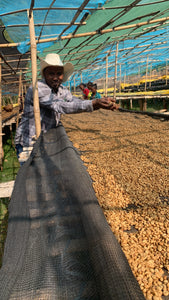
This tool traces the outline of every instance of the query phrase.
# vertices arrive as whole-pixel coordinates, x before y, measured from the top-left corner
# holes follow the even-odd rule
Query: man
[[[74,97],[68,89],[62,85],[62,82],[66,82],[71,74],[73,73],[74,68],[72,64],[70,63],[63,64],[61,60],[59,54],[51,53],[47,54],[45,59],[41,60],[40,67],[42,78],[42,80],[38,82],[38,91],[40,107],[41,129],[42,131],[46,132],[50,129],[57,126],[60,120],[61,114],[67,114],[85,112],[92,112],[92,111],[100,108],[113,110],[116,109],[116,105],[114,102],[110,102],[110,98],[95,99],[91,101],[86,100],[82,101],[81,99]],[[16,131],[15,140],[15,144],[18,156],[23,151],[23,147],[32,147],[34,142],[34,138],[36,135],[34,114],[33,105],[33,90],[31,85],[28,90],[25,98],[23,115]]]

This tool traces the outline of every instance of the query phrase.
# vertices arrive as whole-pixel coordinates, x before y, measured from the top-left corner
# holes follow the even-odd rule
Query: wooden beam
[[[19,81],[19,85],[18,98],[18,106],[20,106],[20,99],[21,95],[22,83],[22,71],[20,71]],[[19,121],[19,110],[18,108],[17,116],[16,125],[16,129],[18,127]]]
[[[108,81],[108,55],[106,55],[106,74],[105,87],[105,95],[107,98]]]
[[[128,8],[128,5],[123,5],[125,6],[118,6],[106,7],[104,6],[95,8],[91,7],[88,7],[88,10],[92,11],[109,10],[126,9]],[[160,4],[164,2],[166,2],[166,0],[158,0],[160,1],[152,2],[154,1],[148,3],[138,4],[133,7],[138,7],[151,5],[156,4]],[[51,7],[50,10],[77,10],[80,8],[78,7]],[[17,10],[5,13],[0,14],[0,18],[2,16],[11,15],[9,14],[14,14],[27,11],[27,9],[20,9],[22,10]],[[47,10],[50,8],[48,7],[39,7],[35,8],[35,7],[31,10],[36,11],[43,10]]]
[[[151,20],[146,21],[133,24],[123,26],[119,26],[112,28],[106,29],[99,31],[88,32],[76,34],[75,35],[71,34],[70,34],[66,36],[60,36],[60,40],[64,40],[74,38],[78,38],[82,37],[93,36],[101,34],[111,33],[112,32],[119,31],[132,28],[137,28],[146,25],[148,25],[160,22],[165,22],[169,20],[169,17],[165,17],[163,18],[162,18]],[[38,40],[34,41],[37,43],[43,43],[50,42],[58,40],[58,37],[54,37],[56,38],[50,38]],[[6,44],[0,44],[0,46],[1,48],[18,46],[20,44],[18,43],[8,43]],[[31,43],[29,42],[26,44],[28,45]]]
[[[35,123],[36,131],[36,138],[38,138],[41,132],[41,131],[40,110],[38,92],[37,77],[37,56],[36,47],[35,32],[34,27],[33,12],[29,10],[28,11],[29,28],[30,34],[31,52],[31,56],[32,74],[32,78],[33,94],[34,112]]]
[[[5,30],[5,28],[16,27],[27,27],[30,25],[26,24],[16,24],[12,25],[0,25],[0,28],[4,28]],[[58,23],[45,23],[45,26],[65,26],[71,24],[68,22],[62,22]],[[81,22],[76,22],[72,24],[75,25],[86,25],[86,22],[79,23]],[[42,23],[38,23],[33,25],[36,27],[40,27],[44,25]]]

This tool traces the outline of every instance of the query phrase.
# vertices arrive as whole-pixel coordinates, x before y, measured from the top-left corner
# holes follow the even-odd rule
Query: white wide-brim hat
[[[43,77],[43,72],[46,67],[53,66],[60,66],[64,68],[63,81],[65,83],[72,74],[74,70],[74,68],[73,64],[68,62],[68,63],[63,64],[61,60],[59,55],[55,53],[49,53],[51,54],[47,54],[44,60],[42,58],[40,64],[40,70]]]

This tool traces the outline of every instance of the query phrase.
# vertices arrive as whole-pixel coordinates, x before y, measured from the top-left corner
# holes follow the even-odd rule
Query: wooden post
[[[167,81],[167,58],[166,61],[166,86],[168,82]]]
[[[124,77],[124,88],[125,90],[126,78],[126,72],[125,70]]]
[[[35,123],[36,133],[36,138],[38,138],[41,132],[40,110],[40,109],[38,93],[37,76],[37,53],[35,35],[34,24],[33,15],[33,11],[28,10],[29,29],[30,35],[31,52],[31,56],[32,74],[32,78],[33,94],[34,112]]]
[[[106,74],[105,87],[105,95],[107,98],[107,94],[108,82],[108,55],[106,55]]]
[[[143,111],[143,99],[139,99],[138,102],[139,102],[140,110],[141,111]]]
[[[147,111],[147,101],[146,96],[143,100],[143,111]]]
[[[24,92],[26,95],[26,85],[24,85]]]
[[[145,82],[145,92],[146,90],[147,81],[148,67],[148,57],[147,55],[147,60],[146,69]]]
[[[22,83],[22,73],[20,70],[19,79],[19,84],[18,99],[18,109],[17,114],[16,127],[17,129],[19,122],[19,110],[21,101],[20,101],[22,86],[21,87]]]
[[[132,97],[130,100],[130,109],[134,108],[133,107],[132,103],[133,105]]]
[[[137,85],[137,90],[139,88],[140,82],[140,66],[138,66],[138,72]]]
[[[114,91],[113,96],[115,100],[116,98],[116,92],[117,78],[117,64],[118,50],[118,42],[116,43],[116,47],[115,62],[115,69],[114,84]]]
[[[119,91],[121,94],[121,63],[120,65],[120,76],[119,87]]]
[[[151,87],[152,75],[152,65],[151,63],[150,70],[150,76],[149,87]]]
[[[146,111],[147,109],[147,100],[145,96],[144,98],[140,99],[139,100],[140,107],[140,111]]]
[[[120,65],[120,78],[119,89],[119,93],[121,93],[121,63]],[[121,99],[119,99],[119,105],[121,108]]]
[[[3,155],[3,151],[2,136],[2,95],[1,80],[1,62],[2,60],[0,56],[0,167],[2,171],[2,165]]]
[[[76,92],[75,79],[75,73],[74,76],[74,94]]]
[[[21,96],[22,101],[21,106],[22,111],[23,110],[24,104],[24,88],[22,83]]]
[[[163,109],[166,109],[167,111],[167,99],[168,101],[167,97],[163,99]]]

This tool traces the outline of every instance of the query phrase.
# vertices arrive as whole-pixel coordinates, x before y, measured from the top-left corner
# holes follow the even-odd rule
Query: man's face
[[[63,76],[64,68],[62,66],[54,67],[56,66],[51,66],[44,69],[44,75],[46,82],[52,89],[57,90],[60,85],[61,84],[63,80]]]

